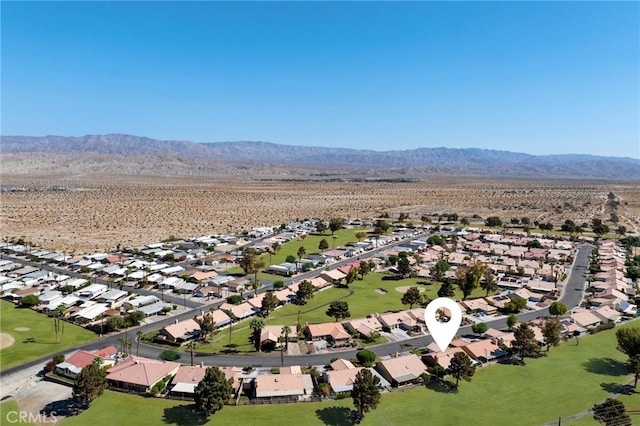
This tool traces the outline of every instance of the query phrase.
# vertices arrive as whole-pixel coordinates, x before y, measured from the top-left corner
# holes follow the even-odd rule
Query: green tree
[[[326,232],[327,227],[326,223],[322,220],[318,220],[316,224],[316,231],[321,234],[324,234],[325,230]]]
[[[605,401],[599,404],[595,404],[592,409],[594,418],[595,420],[608,426],[631,426],[632,424],[631,418],[626,413],[626,409],[623,402],[616,399],[608,398]]]
[[[557,301],[550,303],[549,309],[549,313],[557,318],[558,316],[562,316],[566,314],[568,310],[568,309],[567,305],[562,302]]]
[[[145,315],[142,311],[136,310],[131,312],[130,312],[127,318],[126,317],[127,324],[125,325],[130,326],[138,326],[145,317]]]
[[[329,247],[329,245],[326,239],[321,239],[323,240],[320,240],[318,248],[322,251],[327,250]]]
[[[102,364],[102,358],[96,357],[91,364],[83,368],[77,377],[72,391],[73,399],[87,408],[90,406],[91,402],[101,395],[106,387],[106,377],[107,373]]]
[[[522,361],[526,357],[536,357],[540,355],[540,347],[536,341],[534,332],[527,323],[522,323],[514,330],[514,339],[512,342],[512,348],[516,350],[520,355]]]
[[[362,369],[356,376],[351,393],[356,411],[357,415],[356,422],[360,421],[364,418],[364,414],[376,408],[380,401],[380,390],[379,392],[380,379],[372,374],[368,369]]]
[[[306,255],[306,248],[305,250],[304,246],[300,246],[297,251],[297,254],[299,261],[300,262],[302,258]],[[299,264],[298,267],[299,269]]]
[[[296,296],[298,303],[302,305],[306,304],[308,300],[312,299],[314,295],[314,288],[312,284],[307,280],[303,280],[299,285],[298,289],[296,292]]]
[[[508,313],[516,313],[525,308],[526,306],[526,300],[523,298],[516,296],[511,299],[511,301],[505,303],[503,308],[501,309],[504,311]]]
[[[257,275],[260,269],[265,266],[263,259],[259,257],[256,249],[250,247],[245,250],[241,259],[239,265],[244,271],[246,275],[254,274],[254,287],[257,295]]]
[[[558,319],[553,319],[545,321],[542,328],[542,332],[547,349],[548,352],[551,346],[558,346],[560,342],[561,332],[561,325]]]
[[[517,316],[514,314],[512,313],[507,316],[506,323],[509,330],[510,331],[511,331],[513,327],[517,322]]]
[[[197,348],[197,343],[194,341],[189,341],[186,346],[190,353],[191,362],[191,366],[194,366],[194,352]]]
[[[160,353],[159,357],[161,360],[170,361],[177,361],[181,357],[180,353],[173,349],[168,349]]]
[[[207,367],[204,378],[197,385],[194,392],[194,397],[196,410],[204,412],[207,417],[222,409],[229,400],[232,394],[232,387],[233,379],[227,380],[223,372],[217,367]]]
[[[253,341],[257,352],[261,352],[261,347],[260,336],[261,332],[265,325],[265,321],[259,318],[255,318],[251,320],[249,327],[253,330]]]
[[[401,299],[402,304],[411,306],[410,307],[411,310],[414,304],[419,304],[422,299],[419,288],[417,287],[410,287],[404,294]]]
[[[374,225],[374,234],[379,235],[381,235],[386,234],[390,227],[389,223],[385,220],[381,219],[377,219]]]
[[[636,355],[631,357],[630,357],[626,363],[627,371],[634,376],[634,388],[636,388],[638,383],[638,379],[640,378],[640,355]]]
[[[208,313],[202,314],[204,315],[194,317],[194,321],[200,326],[200,338],[204,341],[206,341],[209,335],[213,334],[215,330],[215,322],[212,315]]]
[[[620,329],[616,331],[616,336],[618,345],[617,349],[624,353],[629,357],[634,357],[640,354],[640,327],[634,327],[632,328],[626,328]]]
[[[481,279],[484,273],[487,269],[485,264],[481,262],[476,262],[474,265],[468,268],[463,266],[459,267],[456,271],[456,278],[458,286],[463,293],[463,301],[472,293],[474,289],[478,288]]]
[[[365,367],[371,367],[375,361],[377,357],[377,355],[373,352],[369,350],[363,349],[365,350],[361,350],[356,353],[356,357],[359,363]]]
[[[273,292],[269,291],[265,294],[265,295],[261,303],[261,308],[263,312],[265,312],[266,316],[268,316],[270,312],[276,308],[278,306],[279,302],[278,298],[275,296]]]
[[[25,296],[20,300],[19,305],[21,307],[29,308],[38,305],[39,301],[39,296],[35,294],[30,294],[26,296]]]
[[[486,291],[486,296],[498,290],[498,286],[494,275],[492,271],[488,269],[486,269],[483,274],[483,279],[480,283],[481,288]]]
[[[355,234],[355,235],[358,240],[359,241],[360,241],[365,238],[366,238],[368,234],[366,232],[360,231]]]
[[[600,237],[610,231],[608,225],[604,224],[601,219],[597,218],[593,218],[595,219],[592,219],[592,223],[591,227],[593,232],[598,236],[596,237]]]
[[[284,338],[285,346],[285,350],[288,351],[289,335],[290,334],[292,330],[291,329],[288,325],[282,326],[281,333]]]
[[[336,323],[341,319],[350,317],[349,307],[347,302],[343,301],[335,301],[330,303],[328,310],[326,311],[326,315],[335,318]]]
[[[472,362],[469,356],[464,352],[456,352],[451,359],[449,367],[446,370],[447,374],[451,376],[456,379],[455,387],[458,387],[459,382],[460,378],[466,381],[471,381],[471,377],[475,374],[475,367]]]
[[[453,297],[455,294],[455,292],[452,284],[447,280],[447,281],[442,282],[441,286],[438,291],[437,293],[438,297]]]
[[[502,223],[501,219],[497,216],[489,216],[485,221],[485,225],[491,227],[497,227],[502,225]]]
[[[120,330],[120,329],[125,327],[125,321],[124,317],[118,316],[115,316],[108,318],[106,322],[106,327],[108,331],[115,331]]]
[[[408,258],[406,257],[400,257],[398,260],[397,268],[399,273],[402,278],[404,278],[410,275],[412,271],[412,269]]]
[[[345,279],[345,286],[347,287],[357,279],[358,273],[358,268],[356,267],[352,267],[347,273],[344,279]]]
[[[227,297],[226,301],[231,304],[236,305],[242,304],[243,300],[241,295],[232,295],[228,297]]]
[[[343,228],[344,226],[345,220],[342,218],[331,218],[329,221],[329,228],[331,231],[332,236],[336,231],[337,231]]]
[[[444,260],[438,260],[434,266],[430,270],[430,275],[435,281],[441,282],[444,280],[446,271],[449,271],[450,267],[449,263]]]
[[[472,326],[472,331],[480,336],[485,333],[488,329],[489,328],[487,324],[483,322],[479,322],[481,323],[474,323]]]

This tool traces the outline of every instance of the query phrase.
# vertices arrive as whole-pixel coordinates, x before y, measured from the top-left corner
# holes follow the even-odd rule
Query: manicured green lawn
[[[335,241],[332,236],[329,230],[323,235],[308,235],[303,239],[297,238],[282,245],[278,253],[271,255],[271,264],[269,254],[263,255],[265,265],[274,264],[279,264],[285,262],[287,256],[291,255],[298,259],[297,253],[300,246],[304,247],[307,255],[315,253],[320,253],[319,244],[322,239],[326,239],[329,245],[329,249],[336,247],[343,246],[350,242],[356,242],[359,240],[354,236],[359,232],[366,232],[371,230],[368,228],[355,228],[351,229],[342,229],[335,232]]]
[[[333,318],[326,315],[326,311],[331,302],[337,300],[345,300],[349,305],[351,318],[361,318],[374,313],[382,313],[388,311],[409,309],[409,306],[401,303],[402,293],[395,289],[399,287],[418,286],[431,299],[436,298],[440,284],[426,285],[418,283],[425,280],[414,278],[409,278],[401,280],[386,280],[382,278],[391,276],[383,273],[370,273],[365,276],[363,280],[357,280],[351,284],[348,289],[340,287],[332,287],[315,293],[314,298],[304,305],[288,304],[272,312],[265,322],[269,325],[295,325],[300,311],[300,324],[311,323],[333,322]],[[239,352],[253,351],[253,347],[248,340],[252,330],[247,328],[250,321],[245,321],[233,327],[231,341]],[[199,346],[198,351],[204,353],[219,352],[225,349],[229,342],[228,337],[228,330],[223,330],[213,336],[214,342]],[[476,288],[471,297],[483,296],[485,291]],[[454,298],[462,298],[461,292],[457,289]],[[375,290],[385,290],[386,294],[382,292]]]
[[[552,350],[548,356],[538,359],[528,359],[526,366],[492,365],[479,370],[470,383],[462,382],[458,393],[448,393],[422,387],[385,394],[376,410],[366,415],[363,425],[414,425],[427,423],[438,425],[538,425],[582,412],[607,397],[616,386],[632,380],[623,367],[625,356],[616,349],[615,329],[581,339],[579,345],[572,341]],[[64,421],[63,425],[106,424],[134,424],[145,425],[168,424],[197,424],[188,404],[173,401],[150,399],[106,391],[87,412]],[[350,398],[345,400],[278,405],[227,407],[211,417],[206,424],[227,425],[252,425],[258,420],[264,426],[285,424],[295,418],[296,424],[315,425],[347,425],[343,418],[352,407]],[[640,410],[640,393],[619,397],[629,410]],[[564,424],[579,425],[595,425],[590,416]],[[640,327],[640,320],[624,326]],[[639,420],[635,414],[632,418],[636,424]]]
[[[4,370],[15,365],[88,342],[98,337],[96,334],[83,328],[68,323],[64,324],[64,335],[61,343],[56,344],[53,323],[53,319],[29,309],[17,308],[12,303],[5,301],[0,301],[0,331],[7,333],[14,337],[15,341],[13,345],[0,351],[0,369]],[[27,327],[29,331],[15,331],[20,327]]]
[[[298,311],[301,311],[301,323],[319,323],[333,320],[325,314],[329,303],[338,299],[347,301],[352,318],[360,318],[375,313],[382,313],[388,311],[409,309],[409,305],[403,305],[401,299],[403,294],[395,288],[415,286],[425,290],[422,292],[432,299],[437,298],[437,292],[440,286],[439,284],[427,285],[418,284],[422,279],[410,278],[399,280],[384,280],[388,275],[381,273],[371,273],[366,275],[362,281],[356,280],[348,286],[354,293],[350,295],[346,288],[330,288],[316,293],[313,299],[303,306],[289,304],[273,312],[270,317],[275,324],[290,324],[295,323]],[[483,289],[478,289],[472,293],[472,297],[484,295]],[[454,298],[462,298],[461,292],[457,289]],[[285,322],[280,321],[286,318]],[[382,294],[385,290],[387,294]]]
[[[15,400],[11,399],[6,401],[0,402],[0,424],[3,425],[15,424],[26,425],[33,425],[33,423],[26,421],[20,421],[19,406]]]

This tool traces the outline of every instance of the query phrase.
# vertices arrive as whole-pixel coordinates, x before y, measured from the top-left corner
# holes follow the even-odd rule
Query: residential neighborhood
[[[129,335],[135,335],[135,320],[147,330],[132,339],[120,338],[117,344],[98,349],[73,351],[54,365],[49,380],[61,383],[75,380],[83,369],[97,360],[107,369],[106,384],[113,391],[191,401],[208,367],[215,364],[208,341],[212,337],[223,342],[260,324],[256,334],[248,336],[254,361],[260,357],[275,367],[255,367],[229,352],[220,368],[232,387],[231,400],[237,405],[247,404],[319,401],[325,398],[341,398],[350,393],[360,371],[369,370],[382,393],[424,384],[450,370],[455,357],[467,356],[474,368],[484,368],[513,358],[520,324],[530,327],[536,345],[542,349],[549,345],[544,330],[554,304],[571,295],[576,302],[556,315],[560,325],[560,337],[567,341],[637,317],[637,283],[627,277],[625,249],[615,240],[579,241],[543,235],[497,232],[480,228],[396,229],[387,237],[377,236],[349,250],[333,249],[284,265],[263,266],[261,287],[255,287],[256,277],[229,275],[252,249],[273,257],[271,246],[306,240],[304,236],[315,232],[316,222],[306,222],[271,236],[266,229],[256,230],[244,240],[230,236],[201,237],[180,243],[152,244],[112,254],[104,253],[74,257],[43,251],[4,241],[0,283],[3,299],[22,306],[30,295],[38,298],[30,307],[43,315],[54,315],[105,336],[116,335],[131,325],[111,329],[120,317],[134,326]],[[320,322],[300,322],[300,311],[315,298],[346,290],[360,292],[356,284],[363,277],[362,264],[372,276],[393,279],[397,301],[412,287],[418,295],[415,307],[367,312],[365,316],[351,316]],[[484,275],[476,292],[456,299],[463,314],[462,327],[445,351],[432,343],[423,312],[431,286],[439,282],[438,295],[476,265],[482,265]],[[577,257],[582,255],[592,272],[576,289],[568,289]],[[183,353],[182,362],[138,356],[140,349],[144,352]],[[302,355],[330,357],[330,362],[293,364],[287,359]],[[353,354],[379,349],[377,360],[370,366],[363,365]],[[391,289],[381,280],[378,288],[371,288],[368,298],[387,298]],[[401,286],[404,280],[397,259],[407,259],[413,285]],[[278,317],[287,307],[299,306],[298,315]],[[218,242],[211,251],[189,244],[214,241]],[[528,319],[501,326],[511,313]],[[302,303],[300,290],[309,285],[311,301]],[[287,278],[276,287],[277,275]],[[265,311],[269,297],[275,304]]]

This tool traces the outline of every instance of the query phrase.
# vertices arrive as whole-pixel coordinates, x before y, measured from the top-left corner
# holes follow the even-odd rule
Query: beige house
[[[306,326],[305,333],[309,339],[313,341],[324,340],[338,344],[343,344],[351,341],[351,336],[345,329],[341,323],[337,322],[332,323],[312,324]]]
[[[114,366],[108,370],[106,379],[110,387],[138,393],[149,393],[154,386],[167,375],[172,376],[176,374],[180,366],[178,362],[164,361],[132,356],[121,363]]]
[[[416,354],[408,354],[396,358],[392,358],[378,362],[375,368],[382,376],[394,386],[400,386],[415,382],[420,378],[422,373],[426,372],[426,366]]]
[[[307,399],[311,397],[313,393],[313,382],[310,374],[263,374],[256,377],[253,383],[253,396],[257,399],[285,399],[293,401],[299,401]]]

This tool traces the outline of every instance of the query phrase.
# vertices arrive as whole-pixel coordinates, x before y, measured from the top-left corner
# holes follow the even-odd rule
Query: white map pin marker
[[[461,310],[457,303],[451,299],[444,297],[440,297],[430,302],[425,310],[425,322],[435,342],[441,351],[445,351],[460,327],[462,316]],[[437,311],[444,308],[447,309],[451,315],[449,322],[440,322],[437,318]]]

